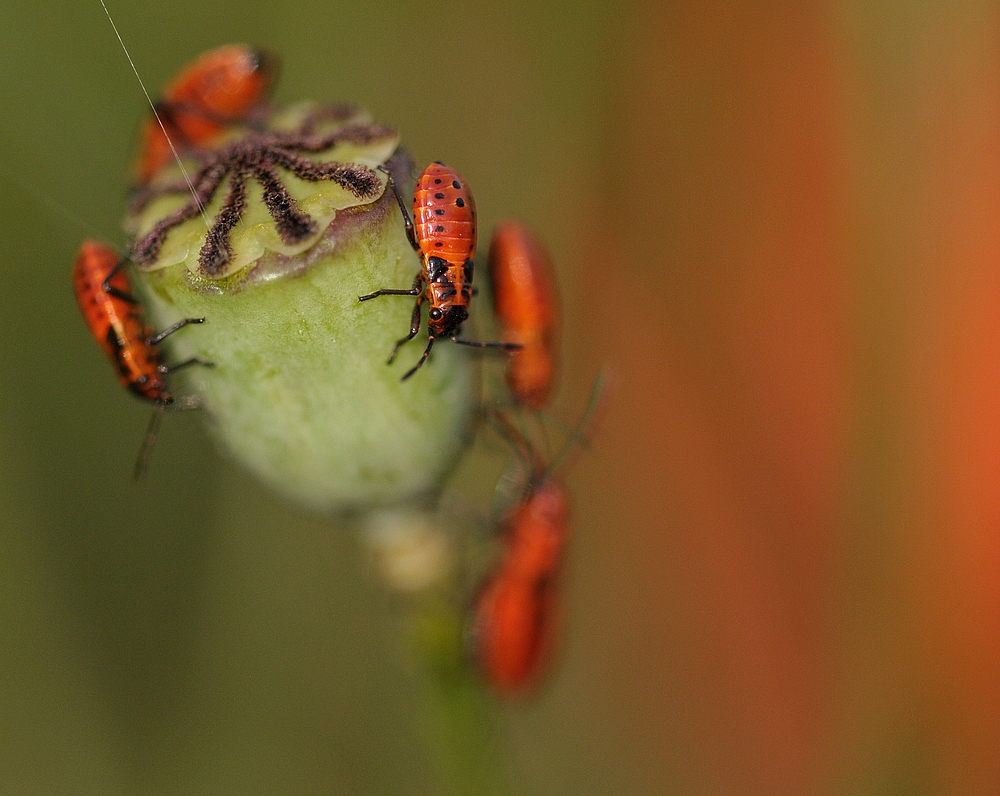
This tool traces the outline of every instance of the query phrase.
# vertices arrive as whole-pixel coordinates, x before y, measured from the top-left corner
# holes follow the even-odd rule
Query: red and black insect
[[[512,353],[506,365],[506,380],[517,404],[532,409],[540,409],[545,405],[552,387],[556,365],[556,342],[558,322],[558,301],[551,261],[544,247],[528,228],[513,219],[499,223],[494,231],[489,252],[489,268],[495,312],[501,324],[505,341],[521,345],[522,349]]]
[[[494,414],[492,418],[498,432],[512,444],[521,461],[519,465],[531,474],[519,497],[503,515],[499,527],[503,548],[499,564],[481,586],[474,601],[469,632],[476,664],[491,686],[500,693],[510,693],[530,687],[541,673],[556,636],[559,602],[558,597],[559,579],[568,533],[569,508],[566,492],[553,476],[575,444],[583,439],[600,399],[603,380],[598,375],[587,411],[557,457],[547,466],[543,466],[536,451],[516,425],[506,415]]]
[[[249,115],[265,98],[273,82],[276,62],[273,56],[245,45],[228,45],[206,53],[180,71],[164,90],[155,107],[156,114],[144,120],[141,135],[141,144],[135,168],[135,179],[140,187],[146,186],[173,157],[171,142],[182,149],[211,145],[216,138],[232,125],[245,122]]]
[[[150,453],[156,430],[163,409],[176,401],[168,391],[165,376],[191,364],[214,365],[196,357],[170,367],[163,363],[158,345],[167,337],[187,325],[204,323],[205,318],[184,318],[156,335],[145,325],[141,306],[132,295],[129,281],[122,267],[126,262],[110,246],[89,239],[81,245],[73,270],[73,285],[78,304],[89,329],[116,369],[120,383],[139,397],[154,404],[155,410],[136,465],[135,477],[141,476]]]
[[[428,357],[437,337],[445,337],[456,343],[474,347],[514,350],[520,347],[512,343],[470,341],[458,337],[463,322],[468,318],[471,299],[476,243],[476,214],[474,200],[467,184],[455,170],[439,162],[429,165],[418,180],[414,191],[412,223],[391,173],[385,170],[403,217],[408,239],[421,258],[422,266],[410,289],[381,289],[358,298],[361,302],[385,295],[416,296],[417,300],[412,314],[410,333],[395,343],[388,362],[393,362],[401,345],[415,337],[420,329],[422,304],[426,300],[430,306],[428,314],[428,343],[418,363],[403,375],[402,380],[406,380],[420,368]]]

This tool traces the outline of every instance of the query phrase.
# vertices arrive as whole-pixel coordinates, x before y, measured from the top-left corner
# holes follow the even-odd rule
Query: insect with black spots
[[[479,348],[520,349],[520,344],[474,341],[458,338],[462,323],[468,318],[472,292],[476,243],[476,212],[471,190],[456,170],[436,161],[426,168],[417,181],[413,199],[413,222],[410,218],[391,173],[385,170],[400,209],[409,241],[422,260],[422,267],[410,289],[381,289],[358,298],[361,302],[385,295],[415,296],[417,300],[412,314],[410,333],[395,343],[388,361],[393,362],[400,347],[418,334],[421,322],[421,306],[428,301],[428,343],[418,362],[402,376],[402,381],[410,378],[426,361],[437,337],[445,337],[456,343]]]
[[[211,362],[193,358],[172,366],[163,364],[159,345],[165,338],[187,325],[204,323],[205,318],[184,318],[156,335],[144,324],[142,307],[131,293],[131,286],[123,267],[126,262],[109,245],[88,239],[81,245],[73,270],[74,292],[84,319],[93,336],[114,366],[120,383],[138,397],[154,404],[154,412],[136,462],[134,474],[137,479],[142,476],[151,453],[162,412],[166,407],[178,404],[167,388],[166,375],[193,364],[213,366]],[[186,398],[179,408],[196,408],[197,400]]]

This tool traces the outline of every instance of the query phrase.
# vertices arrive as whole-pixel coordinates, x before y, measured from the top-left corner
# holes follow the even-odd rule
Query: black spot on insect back
[[[461,189],[461,184],[456,180],[454,180],[452,184],[453,188],[457,189]]]
[[[436,215],[441,215],[441,216],[445,215],[445,210],[440,208],[434,211]]]
[[[465,203],[463,198],[459,197],[458,199],[457,197],[455,204],[459,207],[464,207]]]
[[[435,232],[444,232],[445,230],[444,226],[438,224],[435,228]]]
[[[440,192],[434,194],[434,198],[439,199],[443,199],[445,198],[445,194]]]

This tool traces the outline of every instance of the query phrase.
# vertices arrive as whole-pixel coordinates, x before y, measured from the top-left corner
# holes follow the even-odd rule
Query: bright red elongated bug
[[[523,463],[533,474],[521,498],[505,513],[500,522],[503,550],[499,565],[487,578],[477,594],[472,612],[470,634],[473,641],[476,664],[494,690],[507,695],[529,688],[542,672],[557,631],[559,578],[568,534],[568,499],[562,486],[553,479],[554,473],[590,424],[601,395],[603,378],[598,375],[587,411],[555,460],[544,469],[540,468],[537,455],[522,433],[503,415],[492,416],[499,432],[513,444]]]
[[[403,375],[402,380],[408,379],[425,363],[437,337],[446,337],[456,343],[474,347],[514,350],[520,347],[511,343],[470,341],[458,337],[462,324],[467,318],[472,295],[476,241],[476,216],[474,200],[467,184],[455,170],[437,161],[428,166],[417,181],[414,193],[412,223],[391,173],[385,170],[403,217],[408,239],[421,258],[422,267],[410,289],[381,289],[358,298],[361,302],[385,295],[416,296],[417,300],[412,314],[410,333],[395,343],[388,362],[393,362],[401,345],[415,337],[420,328],[422,303],[426,300],[430,306],[428,313],[428,343],[418,363]]]
[[[546,480],[533,487],[525,498],[504,517],[501,523],[505,547],[502,563],[480,590],[475,603],[474,616],[475,653],[477,664],[493,688],[503,694],[529,687],[540,672],[552,646],[556,622],[558,577],[567,536],[568,503],[564,490],[554,481]]]
[[[512,353],[507,362],[505,378],[517,404],[532,409],[540,409],[546,404],[552,387],[556,365],[556,343],[558,320],[558,302],[551,260],[541,243],[525,226],[513,219],[499,223],[494,231],[489,252],[489,269],[495,311],[503,329],[502,337],[506,341],[523,345],[522,349]]]
[[[162,410],[176,401],[168,391],[165,378],[168,373],[193,364],[213,365],[196,357],[170,367],[162,363],[158,343],[186,325],[203,323],[205,318],[185,318],[155,335],[143,322],[141,306],[131,294],[131,287],[126,273],[121,269],[125,262],[110,246],[89,239],[81,245],[73,270],[74,291],[83,317],[92,334],[115,367],[120,383],[139,397],[154,404],[155,408],[136,466],[135,477],[141,476],[149,457]]]
[[[229,45],[206,53],[184,68],[164,90],[155,107],[156,114],[144,120],[141,135],[141,144],[135,168],[135,179],[140,187],[145,187],[173,157],[170,141],[182,149],[208,145],[228,127],[245,121],[249,113],[265,98],[274,78],[276,60],[268,54],[244,45]]]

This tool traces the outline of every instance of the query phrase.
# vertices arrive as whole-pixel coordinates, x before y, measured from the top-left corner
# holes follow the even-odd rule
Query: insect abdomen
[[[459,266],[474,257],[476,245],[476,217],[474,200],[463,178],[453,169],[442,164],[436,163],[428,167],[421,176],[414,193],[413,213],[416,236],[425,257],[439,256]]]

